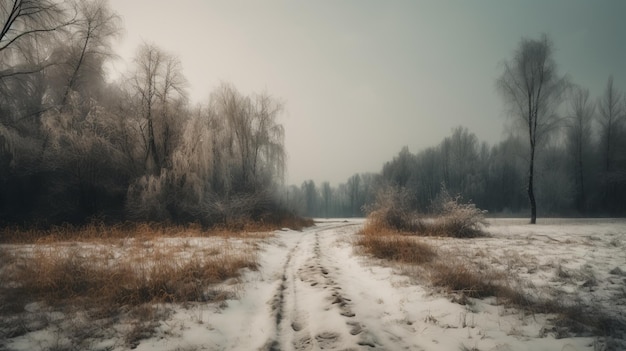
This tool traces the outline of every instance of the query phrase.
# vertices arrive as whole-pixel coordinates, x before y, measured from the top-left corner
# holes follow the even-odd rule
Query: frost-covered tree
[[[181,116],[171,113],[172,105],[185,100],[185,80],[182,74],[182,69],[179,59],[150,44],[143,44],[139,49],[135,58],[136,69],[131,79],[131,90],[137,105],[136,111],[139,118],[145,156],[145,167],[148,173],[158,175],[162,168],[166,166],[173,150],[173,145],[182,125],[181,121],[175,120]]]
[[[231,85],[223,84],[212,97],[215,113],[223,122],[224,141],[228,156],[238,166],[230,172],[236,190],[253,191],[268,184],[275,180],[282,180],[284,172],[285,153],[284,146],[284,131],[282,125],[276,120],[282,111],[282,104],[267,94],[260,94],[250,97],[242,95]]]
[[[78,94],[69,97],[69,105],[61,112],[48,111],[42,117],[43,127],[46,131],[47,145],[44,155],[43,166],[49,176],[47,180],[50,190],[47,196],[48,201],[55,202],[57,212],[49,215],[65,218],[79,219],[107,212],[113,209],[119,210],[131,176],[131,170],[122,150],[116,142],[119,131],[115,116],[92,100],[90,106],[86,111],[85,102],[81,101]]]

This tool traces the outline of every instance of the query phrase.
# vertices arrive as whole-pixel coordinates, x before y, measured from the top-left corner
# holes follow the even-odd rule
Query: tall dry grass
[[[377,258],[412,264],[423,264],[432,261],[436,256],[436,251],[429,245],[420,241],[416,238],[404,236],[384,234],[370,235],[363,234],[357,240],[357,244],[362,247],[369,254]]]
[[[208,228],[195,223],[183,225],[167,223],[147,222],[127,222],[112,224],[108,224],[101,222],[93,222],[83,225],[77,225],[65,224],[46,228],[11,226],[0,228],[0,243],[22,244],[35,243],[41,244],[64,241],[101,241],[131,238],[140,238],[144,240],[167,237],[210,237],[214,236],[231,237],[241,237],[256,236],[263,233],[269,236],[272,231],[283,228],[298,230],[314,225],[313,220],[291,215],[285,215],[274,218],[270,218],[266,221],[239,221],[235,223],[223,224]]]
[[[168,314],[158,307],[165,303],[188,305],[196,302],[223,301],[237,293],[237,280],[245,269],[254,270],[258,268],[257,258],[258,240],[272,235],[268,232],[235,231],[228,228],[206,230],[199,226],[167,226],[156,224],[127,224],[111,226],[94,224],[80,227],[66,226],[54,227],[42,232],[32,229],[13,230],[5,228],[2,234],[4,243],[0,247],[0,339],[13,337],[44,328],[51,323],[41,311],[43,323],[33,323],[36,314],[26,311],[26,306],[37,301],[44,311],[60,311],[69,316],[81,313],[91,319],[88,323],[110,320],[124,320],[134,326],[125,338],[131,347],[140,339],[150,336],[159,325],[159,318],[165,318]],[[75,330],[65,330],[79,341],[89,336],[84,331],[86,325],[82,325]],[[75,349],[85,349],[79,345]]]
[[[120,306],[124,305],[137,306],[145,303],[207,301],[217,298],[209,287],[226,279],[238,277],[242,268],[257,269],[256,254],[250,250],[239,252],[226,246],[219,249],[220,253],[195,255],[186,258],[180,251],[180,247],[140,249],[146,242],[137,242],[137,247],[120,253],[115,253],[113,248],[102,250],[94,250],[78,246],[68,248],[55,245],[35,249],[27,253],[6,252],[2,254],[5,263],[0,270],[0,279],[3,283],[0,291],[6,303],[23,304],[34,301],[44,301],[51,306],[70,302],[74,304]]]
[[[490,269],[480,269],[471,264],[467,264],[457,257],[451,257],[449,253],[438,249],[412,234],[366,225],[357,238],[355,243],[363,252],[377,258],[399,263],[416,265],[422,268],[421,278],[434,287],[443,289],[449,293],[453,293],[468,297],[480,298],[493,296],[510,301],[517,301],[518,298],[511,287],[512,281],[506,273]]]

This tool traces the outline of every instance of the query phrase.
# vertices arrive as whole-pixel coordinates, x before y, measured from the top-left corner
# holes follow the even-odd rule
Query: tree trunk
[[[152,120],[150,117],[148,120],[148,134],[149,132],[148,141],[148,149],[147,160],[148,162],[147,167],[154,175],[158,175],[160,173],[161,167],[160,161],[157,152],[153,126]]]
[[[579,187],[580,185],[579,192],[579,211],[584,214],[586,211],[586,197],[584,185],[584,177],[582,155],[582,140],[578,146],[579,146],[578,155],[578,167]]]
[[[530,205],[531,213],[531,217],[530,224],[536,224],[537,210],[536,205],[536,201],[534,193],[534,163],[535,145],[531,144],[531,150],[529,170],[528,183],[528,193]]]

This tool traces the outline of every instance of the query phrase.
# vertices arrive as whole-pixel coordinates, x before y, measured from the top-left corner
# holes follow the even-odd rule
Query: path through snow
[[[391,288],[389,281],[380,281],[369,276],[367,270],[356,264],[344,239],[354,231],[355,224],[345,224],[319,228],[302,236],[294,248],[290,250],[284,265],[280,285],[271,303],[276,325],[276,335],[265,347],[270,350],[307,350],[330,349],[343,350],[365,348],[375,350],[383,350],[394,344],[395,349],[417,349],[417,345],[405,344],[406,334],[414,334],[415,330],[411,326],[411,322],[396,324],[390,329],[377,321],[394,314],[404,320],[403,310],[399,309],[399,301],[383,302],[384,291]]]
[[[285,350],[289,351],[312,350],[567,350],[593,350],[592,338],[570,338],[556,339],[549,335],[540,336],[542,327],[547,323],[545,316],[527,316],[487,301],[477,301],[471,305],[462,306],[415,283],[411,279],[354,252],[351,242],[363,221],[352,221],[322,222],[302,232],[282,231],[260,244],[259,272],[247,271],[238,283],[223,287],[235,291],[239,297],[219,305],[213,304],[177,309],[175,314],[162,325],[157,335],[138,344],[137,350]]]

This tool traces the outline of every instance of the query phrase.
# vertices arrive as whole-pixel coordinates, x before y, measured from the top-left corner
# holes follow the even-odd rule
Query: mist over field
[[[207,349],[224,350],[618,350],[626,348],[626,221],[626,27],[624,2],[544,1],[505,2],[399,1],[296,2],[105,0],[6,0],[0,3],[0,350],[190,350]]]

